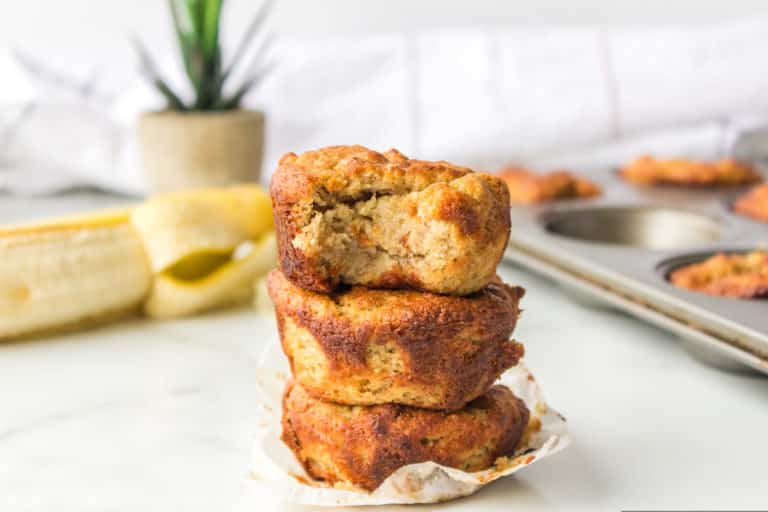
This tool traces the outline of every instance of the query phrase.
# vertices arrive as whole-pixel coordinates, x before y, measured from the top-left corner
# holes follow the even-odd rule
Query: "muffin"
[[[675,270],[669,276],[670,282],[676,286],[690,290],[715,296],[745,299],[768,297],[768,251],[754,251],[746,254],[728,254],[720,253],[713,256],[700,263],[685,266]]]
[[[626,165],[620,170],[620,174],[625,180],[638,185],[650,186],[657,185],[669,185],[703,187],[730,186],[745,185],[762,181],[762,177],[755,167],[747,163],[728,158],[712,162],[701,162],[683,159],[658,160],[650,156],[643,156]]]
[[[506,286],[497,278],[483,290],[464,297],[449,296],[406,290],[381,290],[353,287],[328,296],[304,290],[294,285],[277,269],[268,275],[268,289],[275,306],[282,346],[290,361],[293,375],[311,395],[317,398],[347,404],[369,405],[391,402],[426,408],[450,410],[457,409],[486,391],[505,370],[515,365],[523,355],[523,346],[509,340],[519,314],[519,301],[525,292],[522,288]]]
[[[282,439],[293,452],[311,477],[336,486],[361,488],[372,492],[390,475],[403,465],[430,461],[471,472],[490,468],[498,457],[512,455],[528,423],[529,412],[525,404],[506,387],[498,385],[460,410],[449,413],[389,404],[366,407],[335,404],[315,399],[297,383],[288,383],[283,399]]]
[[[742,215],[764,222],[768,222],[768,184],[763,184],[755,187],[747,193],[736,200],[733,207],[734,211]]]
[[[507,243],[510,225],[509,196],[506,185],[498,178],[444,162],[431,162],[409,159],[395,150],[379,153],[360,146],[334,146],[297,155],[290,152],[282,157],[270,185],[276,225],[280,266],[286,276],[302,288],[328,294],[341,284],[360,285],[376,288],[408,288],[445,294],[462,295],[480,290],[492,280]]]
[[[538,174],[525,168],[508,167],[499,172],[499,176],[507,185],[509,190],[511,203],[526,204],[531,204],[563,199],[589,198],[598,196],[602,193],[600,187],[590,181],[566,171],[556,171],[542,174]]]

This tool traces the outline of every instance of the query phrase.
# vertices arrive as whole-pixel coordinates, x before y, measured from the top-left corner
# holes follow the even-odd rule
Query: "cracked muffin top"
[[[280,267],[287,277],[303,288],[323,293],[330,293],[340,284],[360,285],[376,288],[406,288],[452,295],[465,295],[481,289],[492,280],[508,240],[510,223],[509,193],[505,184],[499,178],[447,163],[409,159],[395,150],[379,153],[360,146],[335,146],[297,155],[290,152],[282,158],[270,186],[275,217]]]
[[[334,196],[338,199],[355,199],[375,193],[380,195],[390,193],[395,194],[422,190],[433,183],[451,181],[474,171],[445,162],[433,162],[409,159],[394,148],[382,153],[371,150],[359,145],[333,146],[298,154],[288,152],[280,160],[278,170],[273,180],[273,188],[279,188],[284,198],[297,200],[318,191]]]

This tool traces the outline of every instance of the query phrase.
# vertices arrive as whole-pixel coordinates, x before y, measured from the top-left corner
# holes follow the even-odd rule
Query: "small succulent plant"
[[[192,100],[185,102],[180,95],[171,88],[159,72],[154,60],[141,41],[135,41],[142,71],[165,99],[169,110],[184,111],[217,111],[238,109],[245,95],[260,83],[270,69],[261,63],[272,39],[268,37],[261,38],[260,46],[254,51],[247,71],[241,83],[225,92],[225,87],[259,34],[273,1],[264,0],[242,37],[229,61],[225,66],[220,43],[220,22],[223,0],[168,0],[186,74],[194,92]]]

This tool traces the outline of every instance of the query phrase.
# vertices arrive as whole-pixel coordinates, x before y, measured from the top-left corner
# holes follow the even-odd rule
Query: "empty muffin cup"
[[[721,226],[719,222],[707,216],[683,210],[663,207],[601,207],[601,208],[567,209],[549,212],[543,216],[542,221],[546,230],[555,235],[588,242],[637,247],[658,250],[683,248],[717,241],[721,236]]]

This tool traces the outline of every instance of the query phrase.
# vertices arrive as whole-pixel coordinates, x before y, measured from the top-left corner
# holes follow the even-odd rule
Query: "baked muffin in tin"
[[[752,299],[768,297],[768,252],[761,250],[757,250],[747,253],[737,253],[733,254],[719,253],[712,256],[703,261],[678,268],[672,271],[669,276],[669,281],[675,286],[697,292],[715,296],[743,299]]]
[[[600,196],[602,192],[600,187],[591,181],[564,170],[542,173],[538,173],[522,167],[507,167],[499,172],[498,176],[507,184],[512,204],[533,204],[565,199],[584,199]]]
[[[647,155],[638,158],[624,166],[620,171],[620,175],[627,181],[636,185],[647,186],[665,185],[695,187],[714,187],[746,185],[759,182],[763,179],[756,167],[748,163],[729,158],[709,162],[684,159],[657,159]]]
[[[752,188],[750,191],[736,199],[733,205],[733,210],[738,214],[760,221],[768,223],[768,184],[764,184]]]

